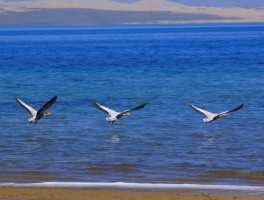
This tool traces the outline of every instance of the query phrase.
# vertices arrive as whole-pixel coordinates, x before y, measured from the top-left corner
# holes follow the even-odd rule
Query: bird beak
[[[44,113],[46,114],[44,115],[48,116],[52,114],[51,112]]]

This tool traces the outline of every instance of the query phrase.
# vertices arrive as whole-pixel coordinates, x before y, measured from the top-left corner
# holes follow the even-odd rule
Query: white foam
[[[191,189],[212,190],[218,190],[239,191],[249,191],[264,192],[264,186],[257,186],[225,185],[212,185],[190,184],[171,184],[149,183],[135,183],[113,182],[94,182],[96,183],[90,182],[44,182],[42,183],[0,183],[0,187],[55,187],[88,187],[86,188],[93,187],[107,187],[128,188],[132,188],[153,189]]]

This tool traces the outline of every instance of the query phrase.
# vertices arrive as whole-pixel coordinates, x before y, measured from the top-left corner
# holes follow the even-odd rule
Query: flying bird
[[[146,105],[146,103],[136,107],[129,110],[127,110],[120,112],[115,111],[99,104],[100,103],[94,102],[95,106],[102,111],[109,115],[109,117],[106,117],[106,120],[110,123],[114,124],[114,122],[124,116],[128,116],[131,115],[130,112],[138,110],[144,108]]]
[[[51,112],[46,112],[46,110],[52,106],[55,102],[57,98],[57,96],[54,96],[53,98],[46,103],[37,111],[33,108],[26,104],[21,100],[18,98],[16,98],[17,103],[19,104],[27,110],[32,116],[33,117],[28,119],[28,120],[30,124],[34,123],[37,124],[38,120],[39,120],[45,116],[47,116],[51,115]]]
[[[190,104],[191,108],[200,113],[206,116],[207,117],[202,120],[206,123],[209,123],[218,119],[223,116],[226,116],[228,113],[236,111],[242,108],[243,106],[243,104],[242,104],[239,106],[231,110],[223,112],[217,114],[209,112],[205,110],[201,109],[197,107],[192,104]]]

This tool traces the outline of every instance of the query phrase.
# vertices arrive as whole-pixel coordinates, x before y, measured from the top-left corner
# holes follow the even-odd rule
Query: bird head
[[[109,116],[111,117],[106,117],[106,120],[110,122],[117,120],[117,118],[113,117]]]
[[[206,123],[210,123],[211,121],[211,119],[210,118],[206,118],[202,120]]]
[[[48,112],[44,114],[44,116],[48,116],[52,114],[51,112]]]

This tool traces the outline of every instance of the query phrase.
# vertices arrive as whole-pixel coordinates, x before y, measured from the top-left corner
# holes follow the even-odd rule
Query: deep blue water
[[[193,182],[244,184],[263,184],[264,162],[264,99],[264,24],[218,25],[178,26],[174,25],[146,26],[88,26],[76,27],[72,26],[56,27],[0,27],[0,136],[0,182],[87,181],[162,182],[166,183]],[[29,125],[27,119],[31,116],[15,102],[15,96],[37,109],[55,95],[59,96],[57,101],[49,110],[54,114],[41,120],[37,125]],[[122,111],[147,102],[148,104],[145,108],[119,120],[112,127],[105,119],[106,115],[92,105],[94,100],[115,110]],[[231,109],[244,102],[244,108],[209,124],[203,122],[203,116],[190,109],[189,102],[212,112],[219,112]]]

